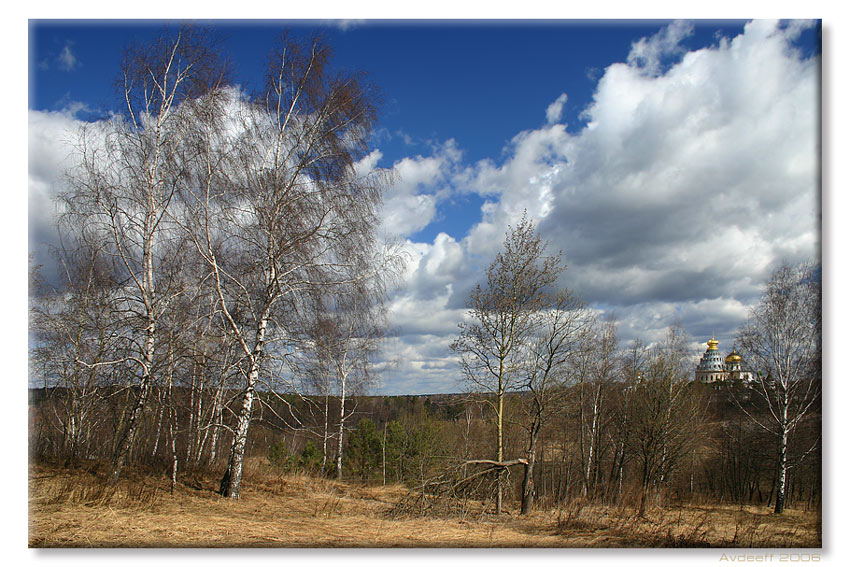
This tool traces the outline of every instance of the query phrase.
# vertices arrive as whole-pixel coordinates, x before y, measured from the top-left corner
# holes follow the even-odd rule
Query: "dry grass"
[[[30,547],[680,547],[821,547],[820,515],[792,510],[777,518],[764,508],[723,506],[652,509],[641,519],[630,510],[575,502],[561,510],[534,513],[524,518],[515,514],[469,520],[426,518],[391,518],[389,512],[406,493],[404,487],[365,487],[295,475],[277,475],[257,461],[248,465],[240,499],[235,502],[215,495],[216,479],[199,475],[182,479],[172,496],[167,479],[132,475],[110,486],[103,471],[59,470],[36,465],[30,467]]]

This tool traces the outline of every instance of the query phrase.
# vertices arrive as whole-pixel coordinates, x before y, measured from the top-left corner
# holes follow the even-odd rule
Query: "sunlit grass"
[[[501,517],[477,514],[468,518],[392,517],[391,509],[407,492],[403,486],[362,486],[302,475],[279,474],[259,460],[247,463],[241,498],[235,502],[216,495],[217,479],[208,474],[195,474],[181,479],[172,496],[167,476],[131,474],[114,485],[107,482],[105,471],[77,469],[70,470],[30,465],[30,547],[554,547],[821,547],[820,514],[791,509],[779,517],[763,506],[690,506],[649,508],[643,518],[631,507],[604,506],[577,500],[557,509],[520,516],[513,508]]]

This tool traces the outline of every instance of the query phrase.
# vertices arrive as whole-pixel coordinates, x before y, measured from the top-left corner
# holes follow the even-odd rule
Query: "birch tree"
[[[537,233],[533,223],[524,215],[519,223],[508,230],[503,247],[487,270],[486,285],[477,285],[470,294],[466,321],[459,324],[460,334],[450,348],[459,355],[463,379],[472,390],[487,395],[485,399],[495,413],[496,435],[495,458],[498,463],[504,460],[505,393],[521,385],[522,376],[523,347],[539,324],[541,310],[545,308],[550,288],[563,270],[560,254],[552,256],[546,254],[547,245]],[[496,506],[497,514],[502,512],[503,474],[499,473],[497,481]]]
[[[604,420],[606,401],[606,394],[615,377],[619,358],[616,321],[610,319],[602,323],[595,323],[591,332],[585,335],[585,348],[581,349],[575,369],[578,386],[579,434],[579,449],[583,464],[583,493],[585,497],[595,495],[599,479],[602,448],[602,431],[605,425]]]
[[[336,467],[337,478],[341,480],[343,473],[345,424],[352,411],[345,403],[352,395],[364,392],[374,379],[371,366],[377,353],[386,328],[385,315],[382,299],[384,285],[372,278],[360,278],[356,280],[352,277],[352,284],[338,286],[333,294],[322,294],[316,301],[316,312],[310,329],[309,338],[311,355],[315,360],[313,369],[318,373],[317,385],[324,396],[323,464],[326,463],[329,417],[328,399],[332,393],[338,399]],[[380,274],[376,272],[373,277],[380,278]]]
[[[42,376],[46,392],[49,387],[56,402],[51,417],[45,420],[59,429],[62,437],[61,454],[71,462],[80,457],[90,458],[98,454],[97,448],[92,446],[93,433],[105,417],[100,414],[101,388],[112,385],[115,377],[114,366],[111,361],[122,357],[125,344],[114,321],[116,305],[114,299],[115,281],[100,247],[67,233],[64,246],[55,252],[63,277],[59,288],[50,287],[35,274],[34,290],[31,300],[30,332],[34,342],[31,348],[31,360]]]
[[[612,404],[614,408],[612,419],[612,424],[615,435],[613,460],[609,478],[609,485],[616,485],[616,495],[618,500],[622,496],[625,470],[627,461],[632,455],[631,449],[634,432],[630,428],[635,394],[646,376],[650,352],[649,347],[640,339],[633,339],[621,355],[619,362],[619,371],[621,386],[613,389],[612,393],[615,397]]]
[[[107,121],[82,129],[78,146],[81,165],[71,176],[71,189],[61,197],[70,221],[83,225],[108,245],[107,253],[118,268],[123,282],[120,292],[128,341],[135,349],[126,358],[134,367],[130,384],[136,393],[120,427],[112,458],[112,476],[117,477],[127,461],[154,379],[158,324],[178,291],[171,276],[169,266],[178,256],[166,213],[181,175],[174,158],[180,145],[181,103],[208,90],[220,77],[217,57],[203,32],[182,27],[176,34],[166,33],[150,44],[130,48],[125,55],[120,82],[123,110]]]
[[[324,353],[320,321],[316,320],[313,327],[309,329],[307,335],[317,337],[312,340],[308,339],[303,348],[299,349],[296,356],[290,363],[293,373],[300,378],[300,390],[306,394],[306,409],[315,420],[315,413],[319,412],[319,431],[315,434],[321,438],[321,474],[324,478],[327,471],[328,459],[333,432],[331,430],[331,397],[333,393],[333,382],[331,373],[330,362]]]
[[[240,350],[243,381],[228,464],[219,489],[224,496],[238,499],[249,427],[258,382],[269,347],[285,356],[306,327],[307,296],[318,287],[331,294],[333,287],[372,275],[378,210],[386,178],[381,171],[364,174],[357,169],[358,161],[367,155],[369,135],[376,116],[375,93],[358,74],[333,74],[330,69],[331,50],[317,39],[301,44],[285,39],[272,58],[264,92],[254,97],[226,89],[196,102],[204,118],[194,133],[195,149],[190,156],[196,176],[184,194],[183,225],[207,268],[208,280],[218,299],[218,308],[231,337]]]
[[[793,433],[810,412],[819,409],[821,388],[821,291],[819,270],[814,266],[805,263],[794,266],[785,263],[771,275],[759,304],[751,310],[747,323],[739,332],[738,341],[742,354],[757,373],[756,381],[752,389],[767,405],[766,418],[747,411],[750,417],[776,439],[776,496],[774,512],[781,515],[785,507],[788,471],[795,465],[788,459],[788,445]]]

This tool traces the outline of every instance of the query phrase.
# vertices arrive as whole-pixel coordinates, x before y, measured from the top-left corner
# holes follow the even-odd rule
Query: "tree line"
[[[330,50],[318,37],[303,42],[284,37],[272,55],[263,88],[251,94],[233,85],[223,56],[202,29],[182,28],[151,43],[128,49],[118,84],[124,110],[82,129],[74,146],[79,164],[68,172],[68,190],[60,195],[62,244],[54,251],[63,281],[47,282],[32,268],[30,373],[44,386],[31,399],[30,441],[33,455],[65,461],[108,460],[111,478],[117,479],[128,464],[166,468],[175,484],[180,470],[213,469],[221,471],[220,494],[238,499],[247,456],[253,455],[282,470],[382,483],[403,482],[418,492],[420,506],[447,485],[492,502],[495,513],[516,500],[522,513],[577,498],[646,506],[670,497],[771,503],[778,514],[789,501],[820,505],[821,271],[809,265],[779,267],[738,336],[738,349],[757,373],[755,383],[695,384],[690,338],[675,325],[662,341],[620,343],[615,319],[603,317],[559,283],[566,267],[525,216],[509,230],[483,281],[472,290],[453,345],[465,394],[426,397],[368,397],[387,320],[383,299],[399,268],[399,255],[376,237],[381,197],[390,180],[388,172],[361,168],[377,113],[377,93],[361,74],[332,71]]]

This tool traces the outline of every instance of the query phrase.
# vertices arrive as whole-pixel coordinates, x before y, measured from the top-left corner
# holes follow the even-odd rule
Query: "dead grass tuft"
[[[77,470],[54,476],[44,473],[31,476],[30,507],[48,507],[64,505],[90,507],[115,507],[131,509],[153,509],[161,503],[163,492],[168,492],[168,485],[151,479],[137,480],[125,479],[116,483],[111,483],[103,476],[89,471]]]
[[[300,475],[283,475],[257,461],[246,470],[240,500],[224,499],[215,493],[219,479],[196,471],[180,481],[172,495],[168,478],[131,474],[114,485],[107,484],[105,471],[56,469],[33,465],[30,470],[30,546],[35,547],[713,547],[820,547],[820,516],[809,512],[791,510],[777,518],[766,509],[753,507],[693,506],[648,509],[644,517],[639,517],[632,508],[604,506],[576,499],[558,510],[538,511],[522,517],[514,509],[500,517],[485,513],[487,502],[467,502],[470,513],[464,517],[392,516],[390,512],[410,493],[402,486],[365,486]]]

